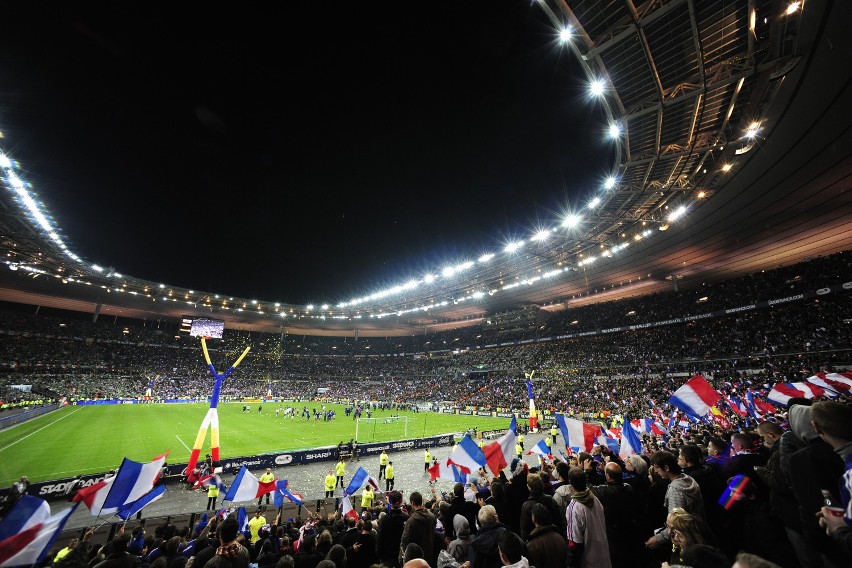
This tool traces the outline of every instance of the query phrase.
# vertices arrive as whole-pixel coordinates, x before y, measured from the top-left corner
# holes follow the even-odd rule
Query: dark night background
[[[604,138],[600,105],[588,100],[581,70],[537,5],[525,0],[408,2],[237,4],[183,6],[115,3],[80,6],[0,2],[6,20],[0,43],[0,126],[3,149],[21,162],[23,174],[81,257],[138,278],[227,295],[292,303],[342,301],[477,257],[512,237],[526,238],[536,226],[553,223],[567,207],[580,205],[612,167],[613,153]]]

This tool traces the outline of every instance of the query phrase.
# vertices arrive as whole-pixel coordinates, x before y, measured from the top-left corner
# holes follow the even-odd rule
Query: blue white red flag
[[[33,496],[23,495],[0,522],[0,567],[31,566],[39,564],[50,550],[71,514],[76,510],[77,504],[51,517],[48,502]]]
[[[276,481],[276,490],[273,495],[275,506],[279,508],[284,504],[283,499],[286,498],[298,505],[302,505],[302,496],[297,493],[291,493],[289,489],[289,484],[288,480],[280,479]]]
[[[369,473],[362,467],[359,467],[346,489],[344,491],[344,495],[353,495],[367,484],[370,477]]]
[[[815,375],[805,379],[805,381],[830,391],[840,394],[849,394],[852,389],[852,372],[830,373],[819,372]]]
[[[458,466],[462,467],[463,473],[469,473],[477,470],[486,464],[486,458],[484,453],[470,436],[466,434],[458,444],[454,448],[448,460]]]
[[[225,496],[224,501],[234,502],[251,501],[276,490],[277,479],[267,482],[262,482],[248,470],[246,466],[242,466]]]
[[[342,515],[345,517],[349,517],[358,520],[358,514],[354,509],[347,494],[344,494],[342,501]]]
[[[127,520],[143,509],[147,505],[160,499],[165,492],[165,485],[160,484],[139,499],[120,508],[117,512],[117,516],[123,520]]]
[[[168,452],[147,463],[134,462],[125,457],[115,476],[77,491],[73,498],[73,502],[83,502],[94,517],[103,514],[116,514],[121,508],[133,503],[153,489],[161,474]]]
[[[767,396],[768,401],[779,406],[786,407],[788,402],[791,398],[804,398],[811,399],[824,396],[830,398],[837,398],[837,392],[827,390],[810,382],[797,382],[795,383],[778,383],[774,385]]]
[[[544,440],[540,440],[537,444],[527,451],[527,456],[534,453],[543,457],[552,458],[552,453],[551,455],[550,449],[546,444]]]
[[[439,462],[428,468],[430,475],[430,480],[443,479],[447,479],[456,482],[467,483],[467,473],[463,472],[461,468],[451,463],[448,457],[448,459]]]
[[[483,450],[489,470],[496,475],[510,463],[514,456],[515,446],[517,442],[517,421],[514,414],[506,433],[497,440],[485,446]]]
[[[249,518],[246,509],[243,507],[239,507],[237,514],[237,521],[240,533],[244,535],[248,538],[250,535]]]
[[[675,391],[669,401],[669,403],[683,411],[690,417],[696,420],[707,421],[707,417],[711,407],[715,405],[722,397],[707,381],[702,375],[696,375]]]
[[[567,418],[561,414],[555,414],[557,423],[568,448],[575,452],[591,452],[602,429],[599,425],[586,423],[572,418]]]
[[[642,453],[641,441],[633,427],[622,428],[622,433],[618,456],[624,459],[632,455],[637,455]],[[626,418],[624,422],[628,422]]]
[[[734,395],[729,395],[725,399],[729,406],[733,412],[740,416],[745,416],[748,412],[748,408],[745,402],[741,399]]]

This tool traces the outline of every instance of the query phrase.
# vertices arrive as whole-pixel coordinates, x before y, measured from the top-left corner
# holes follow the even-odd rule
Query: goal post
[[[409,416],[385,416],[381,417],[360,418],[356,420],[355,440],[361,443],[367,443],[407,439],[409,432]]]

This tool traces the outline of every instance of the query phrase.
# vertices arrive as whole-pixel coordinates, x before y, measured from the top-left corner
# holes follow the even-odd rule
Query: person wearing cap
[[[388,492],[393,490],[395,483],[394,477],[395,475],[393,463],[392,461],[389,461],[387,467],[385,471],[386,489],[385,491]]]

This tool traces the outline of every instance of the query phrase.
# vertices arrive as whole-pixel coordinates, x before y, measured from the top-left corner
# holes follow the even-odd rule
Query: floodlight
[[[482,263],[488,262],[490,260],[495,256],[493,253],[488,253],[479,257],[478,261]]]
[[[442,270],[442,274],[444,277],[448,277],[452,276],[455,272],[455,269],[452,267],[447,267]]]
[[[605,184],[604,185],[607,190],[611,189],[615,186],[616,182],[615,178],[611,176],[605,180]]]
[[[582,219],[580,215],[571,213],[562,221],[562,226],[569,228],[575,228],[578,226]]]
[[[515,241],[517,242],[512,242],[508,244],[507,245],[504,250],[504,251],[508,253],[512,253],[516,251],[523,245],[523,241]]]
[[[682,216],[686,213],[686,206],[680,206],[668,216],[668,221],[671,222],[676,220]]]
[[[605,90],[605,86],[603,81],[599,79],[595,79],[597,80],[592,81],[590,85],[590,91],[593,96],[602,96]]]
[[[798,11],[800,7],[801,3],[798,1],[794,1],[789,4],[786,10],[786,15],[791,15]]]
[[[531,240],[539,242],[543,242],[544,241],[548,238],[550,234],[550,230],[540,230],[533,236]]]
[[[589,202],[588,207],[588,208],[593,209],[598,206],[601,202],[601,200],[599,197],[595,197]]]
[[[560,29],[559,36],[560,40],[564,43],[569,41],[572,39],[573,31],[571,26],[567,26],[561,30]]]
[[[614,122],[609,125],[608,133],[611,138],[618,138],[621,134],[621,126],[616,122]]]

